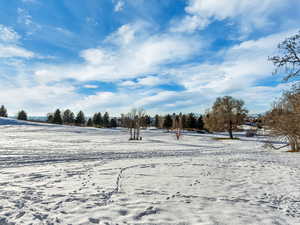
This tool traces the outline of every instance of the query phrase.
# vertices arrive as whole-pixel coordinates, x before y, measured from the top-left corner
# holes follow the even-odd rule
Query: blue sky
[[[280,42],[300,30],[300,0],[294,0],[100,0],[55,0],[49,1],[33,0],[0,1],[0,104],[5,104],[11,116],[21,109],[25,109],[31,115],[43,115],[57,108],[64,109],[69,108],[75,111],[84,110],[88,116],[97,111],[108,111],[115,115],[128,112],[133,107],[144,107],[148,113],[189,112],[202,113],[211,106],[216,97],[228,95],[243,99],[251,113],[263,112],[269,108],[271,104],[289,84],[281,82],[282,77],[271,75],[275,67],[266,59],[277,52],[276,46]]]

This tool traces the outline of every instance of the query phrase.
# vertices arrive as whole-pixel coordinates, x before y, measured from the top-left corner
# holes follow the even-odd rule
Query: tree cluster
[[[129,129],[130,136],[129,140],[140,140],[142,139],[140,135],[141,126],[142,127],[147,127],[149,124],[149,120],[151,123],[151,118],[145,114],[145,110],[141,108],[133,108],[130,112],[125,115],[123,113],[121,116],[121,126]]]
[[[48,113],[47,116],[47,121],[48,123],[61,124],[69,125],[82,126],[95,127],[99,128],[103,127],[106,128],[117,127],[117,119],[113,118],[110,118],[108,113],[106,111],[103,116],[99,111],[99,113],[95,113],[92,118],[86,118],[86,117],[83,111],[79,111],[76,115],[69,109],[66,110],[62,112],[60,109],[56,109],[54,113]]]
[[[173,113],[172,115],[170,114],[165,115],[167,116],[163,116],[155,115],[154,120],[154,126],[157,128],[164,128],[168,130],[177,128],[191,130],[203,130],[204,128],[204,123],[202,115],[198,116],[197,116],[193,113],[185,114],[181,114],[183,113],[177,114]]]

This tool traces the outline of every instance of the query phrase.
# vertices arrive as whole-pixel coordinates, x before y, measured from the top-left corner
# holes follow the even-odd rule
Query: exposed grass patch
[[[300,153],[300,151],[293,150],[289,150],[286,152],[295,153]]]
[[[216,140],[241,140],[239,138],[235,137],[232,139],[228,137],[224,138],[225,137],[215,137],[211,139]]]

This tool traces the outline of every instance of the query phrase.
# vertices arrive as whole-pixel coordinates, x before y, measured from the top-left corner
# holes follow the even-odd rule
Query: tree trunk
[[[136,140],[136,127],[134,126],[133,140]]]
[[[133,137],[132,124],[130,124],[130,139],[131,141]]]
[[[229,127],[228,130],[230,138],[231,139],[233,139],[232,128],[232,122],[230,119],[229,123]]]
[[[140,132],[140,124],[138,122],[137,129],[137,140],[139,140]]]
[[[297,137],[289,137],[288,140],[289,138],[289,142],[291,149],[291,151],[298,151],[296,152],[300,151],[300,147],[298,142]]]

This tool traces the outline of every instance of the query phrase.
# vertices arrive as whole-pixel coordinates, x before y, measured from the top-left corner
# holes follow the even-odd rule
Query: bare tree
[[[233,139],[233,133],[232,135],[233,130],[237,128],[237,126],[242,124],[248,112],[244,107],[244,103],[242,100],[234,99],[234,98],[230,96],[226,96],[221,98],[217,98],[211,110],[207,112],[207,113],[205,117],[205,124],[206,128],[212,131],[222,131],[227,130],[231,139]]]
[[[280,54],[276,56],[270,57],[269,56],[269,60],[273,62],[273,63],[276,67],[275,73],[279,72],[280,68],[284,68],[287,74],[284,79],[286,81],[292,78],[296,77],[300,75],[300,30],[299,33],[286,39],[278,45],[278,47]]]
[[[273,135],[280,136],[286,138],[288,141],[292,151],[300,151],[300,125],[299,127],[300,121],[300,91],[295,89],[295,90],[284,93],[282,97],[278,102],[274,103],[272,110],[265,115],[265,123],[270,130]]]
[[[137,111],[137,118],[136,125],[137,135],[136,139],[139,140],[140,140],[140,129],[144,121],[145,117],[145,110],[143,108],[139,108]]]
[[[130,139],[128,140],[140,140],[140,129],[143,123],[143,122],[145,115],[145,110],[141,108],[133,108],[130,113],[127,114],[127,125],[129,129],[130,133]]]
[[[181,113],[178,115],[177,115],[174,113],[172,117],[172,123],[173,121],[172,127],[175,131],[176,136],[177,140],[179,140],[181,136],[182,126],[182,113]]]

